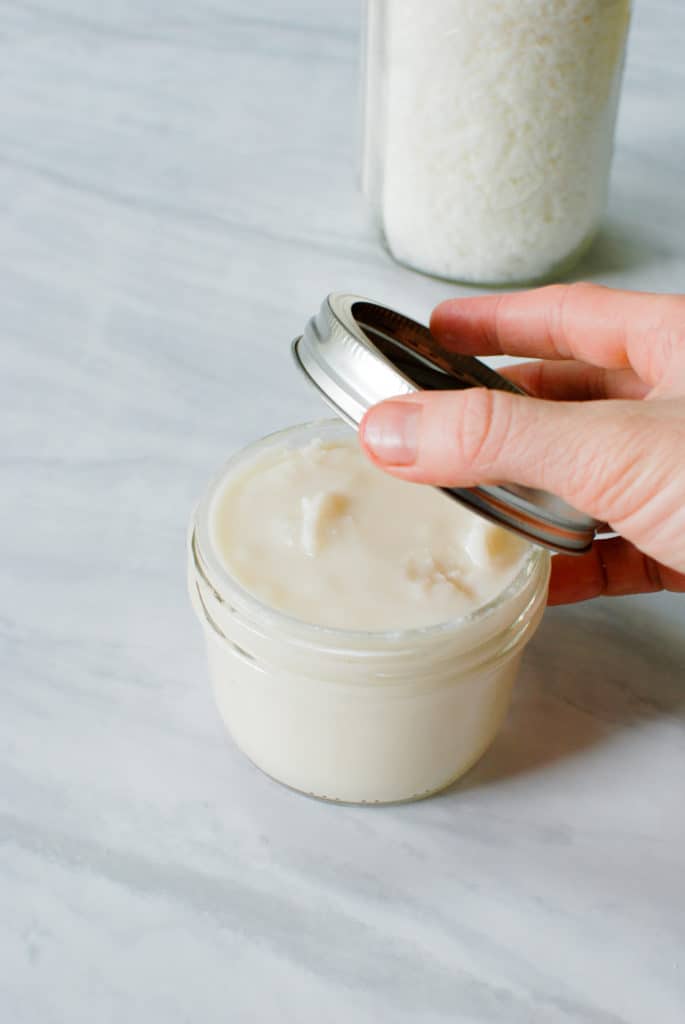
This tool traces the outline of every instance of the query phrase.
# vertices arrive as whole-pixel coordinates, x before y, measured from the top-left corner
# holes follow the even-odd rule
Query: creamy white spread
[[[227,569],[246,590],[272,607],[311,624],[354,630],[379,631],[430,626],[465,615],[498,595],[515,576],[528,545],[518,537],[483,520],[434,488],[403,482],[382,473],[365,459],[354,440],[335,442],[314,441],[301,448],[282,448],[269,452],[227,478],[215,498],[211,512],[212,543]]]

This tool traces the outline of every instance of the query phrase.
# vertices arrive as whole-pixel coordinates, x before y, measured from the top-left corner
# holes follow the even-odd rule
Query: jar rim
[[[265,451],[309,431],[350,430],[340,419],[322,419],[294,425],[270,433],[235,452],[212,479],[196,507],[191,520],[188,543],[190,557],[196,570],[221,604],[239,604],[240,610],[250,618],[270,618],[274,624],[281,623],[285,628],[305,632],[319,641],[329,640],[332,645],[344,638],[348,642],[396,642],[400,640],[419,643],[444,637],[484,621],[522,591],[533,575],[544,567],[550,554],[530,541],[530,548],[518,572],[505,588],[484,604],[461,616],[426,626],[378,630],[364,630],[330,626],[310,622],[270,605],[245,588],[230,571],[219,555],[212,541],[210,525],[212,506],[220,489],[238,467]]]

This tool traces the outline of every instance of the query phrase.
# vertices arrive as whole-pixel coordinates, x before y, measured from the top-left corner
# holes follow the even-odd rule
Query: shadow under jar
[[[364,73],[365,123],[364,186],[389,251],[397,261],[419,271],[453,281],[496,286],[538,282],[554,278],[571,267],[593,240],[606,203],[616,115],[631,5],[626,0],[367,0]]]
[[[269,606],[246,591],[227,569],[213,540],[212,521],[216,503],[227,483],[270,452],[303,448],[314,439],[327,443],[351,439],[350,430],[337,419],[293,428],[253,444],[230,461],[205,494],[192,518],[188,547],[188,579],[191,598],[205,635],[212,685],[220,713],[239,748],[269,776],[297,790],[328,800],[356,803],[386,803],[420,799],[443,789],[466,771],[490,745],[506,713],[521,657],[544,612],[549,576],[550,554],[537,546],[526,546],[516,575],[492,600],[460,618],[425,628],[370,632],[329,628],[303,622]]]

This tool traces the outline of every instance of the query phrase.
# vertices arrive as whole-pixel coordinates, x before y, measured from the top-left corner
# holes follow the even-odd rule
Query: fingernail
[[[367,415],[364,421],[362,439],[366,446],[370,449],[377,459],[391,466],[411,465],[417,459],[418,449],[419,423],[421,412],[421,405],[410,403],[388,401],[372,409]]]

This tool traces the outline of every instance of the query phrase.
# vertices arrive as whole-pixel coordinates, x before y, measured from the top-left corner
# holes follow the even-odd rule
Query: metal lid
[[[353,426],[358,427],[366,411],[372,406],[387,399],[424,390],[456,390],[474,387],[487,387],[521,394],[525,392],[479,360],[446,350],[439,345],[426,327],[391,310],[354,295],[332,294],[323,303],[317,316],[309,321],[302,336],[293,342],[293,353],[297,365],[337,414]],[[515,485],[444,489],[448,494],[481,515],[535,542],[560,552],[581,553],[590,547],[599,524],[547,492]]]

